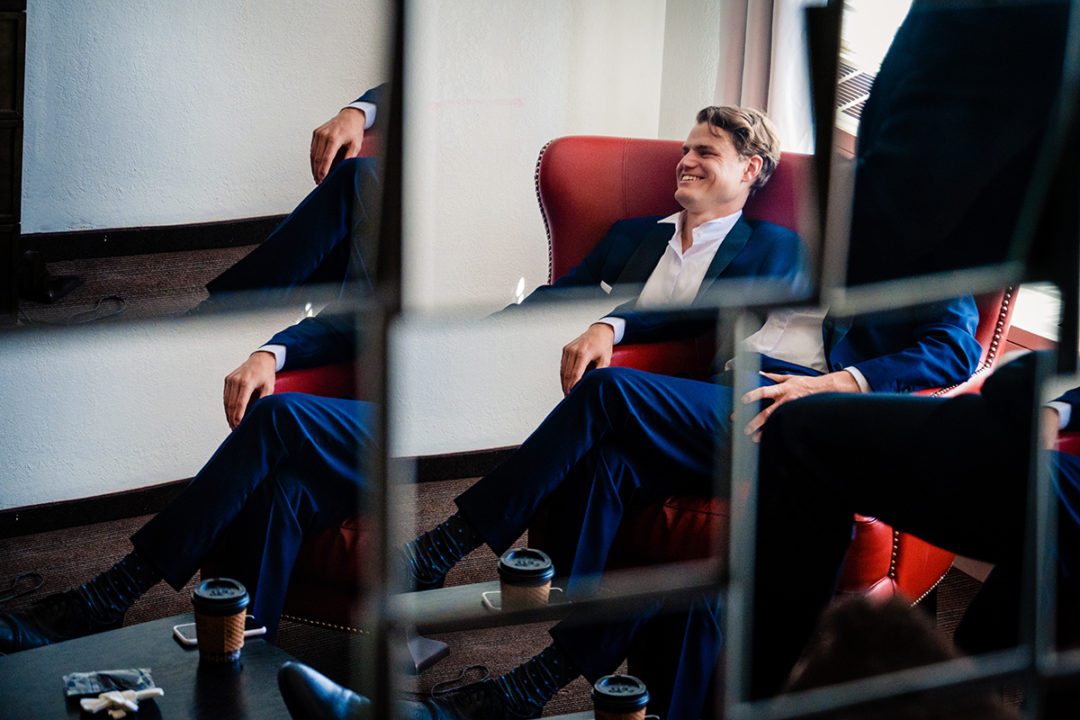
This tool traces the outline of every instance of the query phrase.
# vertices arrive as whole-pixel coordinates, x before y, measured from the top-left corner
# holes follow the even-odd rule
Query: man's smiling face
[[[760,158],[756,156],[745,158],[738,154],[727,131],[699,122],[690,133],[683,147],[683,156],[676,168],[678,186],[675,195],[676,200],[693,216],[703,220],[730,215],[743,207],[761,164]]]

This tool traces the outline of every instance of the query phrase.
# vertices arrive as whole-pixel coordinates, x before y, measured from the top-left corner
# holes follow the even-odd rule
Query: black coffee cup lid
[[[498,565],[498,571],[501,578],[516,583],[529,583],[534,582],[539,585],[549,581],[554,577],[555,569],[549,556],[542,551],[530,548],[511,549],[503,554]]]
[[[638,678],[628,675],[609,675],[600,678],[593,686],[592,699],[594,706],[612,712],[627,712],[646,706],[650,699],[648,691],[644,683]]]
[[[194,590],[192,594],[192,602],[196,611],[204,615],[217,616],[227,616],[235,614],[248,606],[250,599],[247,591],[243,584],[236,580],[229,578],[213,578],[201,582]]]

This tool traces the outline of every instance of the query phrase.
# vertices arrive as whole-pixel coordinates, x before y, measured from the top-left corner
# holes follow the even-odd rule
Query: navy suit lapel
[[[641,239],[637,247],[624,266],[617,279],[618,283],[645,283],[662,257],[674,231],[674,223],[658,222],[647,231]]]
[[[823,321],[822,326],[825,353],[827,359],[831,357],[832,352],[840,342],[842,342],[852,325],[853,317],[844,317],[838,320],[834,319],[831,314],[827,314]]]
[[[735,225],[724,239],[711,262],[699,289],[697,298],[707,290],[746,246],[751,235],[751,227],[741,216]]]

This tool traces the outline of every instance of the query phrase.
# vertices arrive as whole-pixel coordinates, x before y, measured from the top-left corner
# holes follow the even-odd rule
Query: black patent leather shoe
[[[12,653],[118,628],[122,625],[125,610],[92,599],[85,586],[49,596],[21,611],[0,614],[0,653]]]
[[[337,684],[308,666],[294,662],[288,662],[279,669],[278,676],[279,688],[290,714],[294,720],[370,720],[374,715],[370,700]]]
[[[492,679],[485,679],[436,696],[424,701],[430,712],[431,720],[503,720],[521,718],[540,718],[542,710],[542,706],[532,706],[525,710],[512,708],[498,685]]]

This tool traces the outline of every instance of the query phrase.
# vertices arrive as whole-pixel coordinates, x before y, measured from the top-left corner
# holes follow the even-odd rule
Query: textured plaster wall
[[[0,509],[109,493],[193,476],[229,432],[222,408],[222,378],[275,331],[297,319],[295,310],[218,319],[116,324],[110,327],[19,330],[0,334],[0,503]]]
[[[575,307],[562,307],[479,320],[465,316],[415,316],[396,326],[392,335],[391,398],[391,453],[396,456],[419,456],[499,447],[520,444],[562,398],[559,376],[560,348],[613,306],[591,303]]]
[[[406,302],[426,308],[468,305],[491,311],[511,300],[520,277],[529,289],[548,280],[547,242],[535,195],[533,175],[539,150],[551,139],[568,133],[656,137],[660,102],[660,82],[664,37],[665,0],[507,0],[496,3],[485,0],[416,0],[409,4],[406,72],[409,89],[405,139],[406,225]]]
[[[684,138],[698,110],[707,105],[715,103],[719,76],[721,54],[724,50],[724,29],[725,3],[712,0],[669,0],[666,7],[664,34],[662,88],[659,123],[659,136]]]
[[[23,208],[23,233],[197,222],[288,212],[313,187],[307,156],[311,130],[385,76],[387,3],[380,0],[276,0],[267,4],[233,0],[188,0],[177,2],[55,0],[29,3],[27,18]]]

